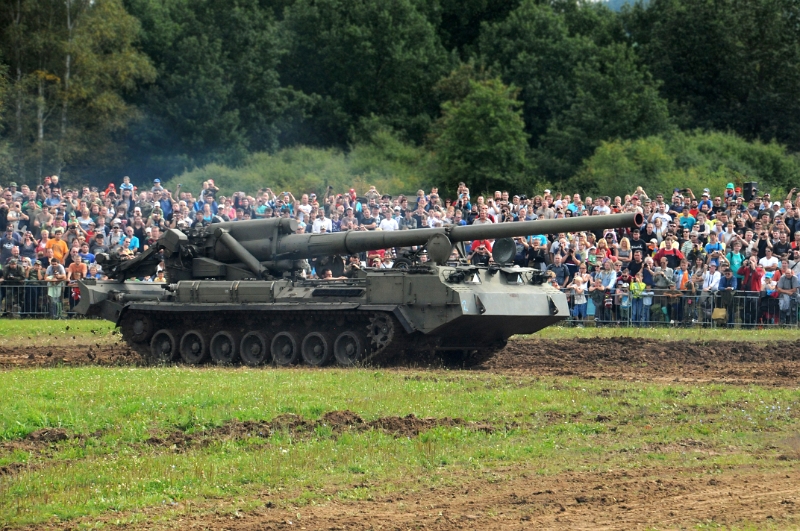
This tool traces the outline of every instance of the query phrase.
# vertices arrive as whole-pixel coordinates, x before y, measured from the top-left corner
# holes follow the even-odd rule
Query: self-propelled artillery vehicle
[[[384,364],[402,355],[404,360],[412,363],[433,353],[455,360],[486,356],[505,345],[510,335],[531,333],[570,317],[566,296],[548,283],[546,274],[536,269],[512,266],[516,248],[512,237],[573,231],[634,227],[642,224],[640,213],[395,231],[352,231],[323,234],[297,234],[297,221],[281,218],[217,223],[188,230],[168,229],[151,248],[132,260],[112,254],[97,257],[110,281],[80,281],[81,300],[75,309],[80,313],[113,321],[120,327],[123,338],[132,348],[152,361],[166,363],[179,360],[194,365],[210,359],[219,364],[243,363],[252,367],[271,362],[280,366],[301,363],[317,367],[335,361],[341,365]],[[341,256],[389,248],[416,249],[389,269],[349,267],[346,276]],[[463,242],[494,239],[493,264],[486,266],[471,265],[465,260]],[[168,282],[161,284],[129,280],[153,274],[163,258]],[[330,268],[334,279],[306,279],[303,274],[311,260],[319,273]]]

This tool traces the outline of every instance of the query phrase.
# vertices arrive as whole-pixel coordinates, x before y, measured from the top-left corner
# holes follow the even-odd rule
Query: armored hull
[[[457,362],[478,361],[504,346],[511,335],[532,333],[570,317],[566,296],[546,282],[547,278],[541,271],[507,265],[513,242],[497,240],[495,247],[499,264],[486,267],[469,265],[463,259],[449,262],[452,241],[595,228],[631,226],[641,223],[641,216],[621,215],[545,222],[508,223],[493,227],[463,227],[450,231],[427,229],[400,233],[337,235],[280,235],[277,227],[271,238],[248,238],[243,232],[257,225],[234,227],[241,232],[235,238],[222,227],[189,236],[172,230],[159,240],[171,282],[159,284],[126,281],[125,276],[144,271],[150,262],[146,257],[125,263],[104,259],[117,280],[81,282],[80,313],[116,321],[126,342],[148,359],[162,363],[174,362],[260,365],[271,363],[282,366],[302,363],[316,367],[336,362],[340,365],[405,363],[428,360],[433,353]],[[332,255],[388,246],[417,245],[427,247],[434,262],[398,261],[403,269],[358,269],[348,278],[309,280],[301,278],[295,269],[298,259],[332,257],[316,265],[338,263]]]

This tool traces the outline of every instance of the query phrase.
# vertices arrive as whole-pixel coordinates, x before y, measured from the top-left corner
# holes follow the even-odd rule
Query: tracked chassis
[[[642,225],[641,213],[565,219],[396,231],[351,231],[327,234],[297,234],[296,220],[277,218],[220,223],[185,231],[170,229],[144,253],[128,261],[123,255],[97,255],[110,281],[80,281],[81,300],[75,311],[88,316],[98,316],[119,324],[125,341],[150,360],[165,363],[179,361],[195,365],[202,362],[291,365],[301,362],[315,367],[335,361],[341,365],[404,363],[425,364],[440,355],[455,364],[478,360],[503,346],[511,335],[532,333],[569,317],[566,295],[548,285],[546,275],[537,270],[512,266],[516,251],[514,236]],[[391,269],[344,269],[343,257],[392,247],[407,252]],[[478,240],[476,248],[491,238],[494,265],[482,267],[467,264],[463,242]],[[129,280],[152,275],[163,260],[168,282],[163,285]],[[328,270],[336,280],[303,280],[311,263],[320,277]]]

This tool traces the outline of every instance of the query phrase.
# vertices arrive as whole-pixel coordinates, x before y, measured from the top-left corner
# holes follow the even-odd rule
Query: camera
[[[689,193],[689,189],[687,188],[683,188],[678,191],[682,194],[684,194]]]

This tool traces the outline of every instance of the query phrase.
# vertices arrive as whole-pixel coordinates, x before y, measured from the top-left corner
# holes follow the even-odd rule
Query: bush
[[[262,153],[252,153],[240,167],[230,167],[218,164],[210,164],[182,174],[171,179],[167,185],[172,191],[177,183],[182,183],[185,190],[197,193],[205,180],[212,179],[225,195],[238,191],[252,193],[264,187],[269,187],[275,192],[290,191],[296,195],[311,192],[322,194],[328,184],[338,193],[343,193],[353,187],[362,195],[372,184],[382,193],[394,195],[401,193],[412,194],[428,185],[428,158],[423,150],[404,143],[384,128],[373,133],[370,139],[353,147],[348,154],[336,149],[325,149],[306,147],[294,147],[281,150],[274,154]]]
[[[776,143],[749,142],[733,134],[716,132],[706,133],[697,131],[692,133],[675,133],[632,140],[620,140],[602,143],[585,163],[583,170],[569,182],[570,189],[583,190],[587,193],[601,193],[609,195],[625,195],[641,185],[651,196],[658,192],[670,195],[673,188],[691,188],[699,199],[703,188],[710,188],[713,194],[720,194],[729,181],[739,186],[748,181],[759,182],[759,190],[780,193],[800,184],[800,160],[794,155],[789,155],[784,147]]]

